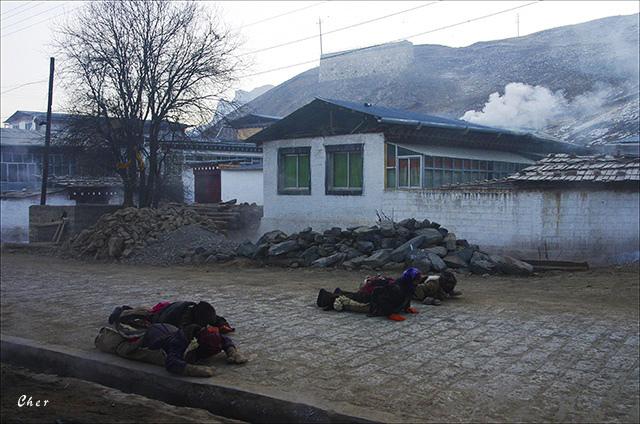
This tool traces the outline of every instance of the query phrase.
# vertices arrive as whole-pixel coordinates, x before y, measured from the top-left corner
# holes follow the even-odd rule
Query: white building
[[[612,190],[612,185],[533,187],[501,187],[488,185],[464,188],[474,182],[502,179],[527,167],[551,153],[588,154],[588,149],[551,139],[443,118],[423,115],[364,104],[318,98],[249,139],[262,145],[264,174],[264,214],[261,225],[261,232],[276,229],[291,232],[310,226],[316,230],[374,224],[380,215],[397,221],[407,218],[435,220],[452,231],[491,252],[518,252],[522,258],[561,259],[579,259],[590,253],[598,253],[600,263],[612,262],[638,254],[631,246],[638,243],[638,184]],[[621,215],[619,230],[606,232],[602,208],[613,202]],[[589,234],[599,234],[599,245],[589,244]]]
[[[291,231],[311,225],[318,229],[339,226],[371,225],[380,213],[399,220],[408,217],[425,218],[419,198],[426,190],[450,184],[505,177],[531,164],[548,153],[577,151],[581,149],[569,144],[525,134],[491,128],[455,120],[423,115],[370,105],[318,98],[249,139],[262,144],[264,165],[264,207],[263,228]]]

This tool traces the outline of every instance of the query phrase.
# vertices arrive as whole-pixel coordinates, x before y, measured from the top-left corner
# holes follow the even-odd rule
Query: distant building
[[[597,141],[590,144],[592,148],[604,154],[621,156],[623,155],[640,157],[640,136],[636,135],[612,141]]]
[[[344,51],[324,54],[321,56],[319,70],[319,82],[352,79],[368,76],[396,75],[403,70],[409,67],[414,61],[414,51],[413,44],[407,40],[395,43],[389,43]]]

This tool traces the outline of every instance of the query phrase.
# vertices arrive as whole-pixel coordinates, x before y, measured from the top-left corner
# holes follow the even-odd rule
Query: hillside
[[[306,71],[270,90],[248,103],[245,110],[268,115],[283,116],[312,100],[315,96],[367,102],[419,112],[455,118],[463,117],[472,122],[548,133],[572,142],[585,143],[599,139],[611,140],[638,133],[639,70],[638,65],[638,15],[610,17],[576,25],[556,28],[517,38],[478,43],[460,48],[432,45],[414,45],[412,63],[392,73],[380,74],[373,73],[319,81],[319,67]],[[357,66],[358,61],[346,60],[357,51],[332,60],[344,60],[343,67]],[[381,53],[377,59],[388,64],[388,59]]]

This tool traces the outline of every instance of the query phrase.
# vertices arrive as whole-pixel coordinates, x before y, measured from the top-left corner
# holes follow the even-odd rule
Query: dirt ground
[[[231,420],[213,415],[204,410],[189,408],[179,408],[138,395],[126,393],[97,384],[72,378],[64,378],[52,375],[34,373],[22,368],[1,364],[1,387],[2,394],[0,419],[1,423],[51,423],[59,424],[108,422],[115,423],[240,423],[240,421]]]
[[[208,299],[238,329],[233,338],[252,361],[240,367],[227,366],[220,361],[215,379],[223,384],[277,390],[302,401],[325,406],[356,407],[393,414],[408,422],[464,422],[473,421],[638,422],[639,412],[638,329],[639,265],[595,269],[581,272],[549,272],[527,277],[459,275],[459,287],[464,296],[437,306],[414,305],[421,311],[400,324],[356,314],[320,311],[314,304],[318,289],[353,288],[368,274],[364,271],[258,268],[239,262],[225,265],[158,267],[95,263],[3,252],[2,259],[2,333],[83,349],[93,349],[92,339],[115,305],[151,305],[160,300]]]

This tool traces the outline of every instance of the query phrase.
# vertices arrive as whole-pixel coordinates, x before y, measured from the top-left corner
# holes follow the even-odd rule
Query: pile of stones
[[[320,233],[307,228],[297,233],[288,235],[278,230],[265,233],[255,244],[248,241],[241,243],[236,250],[237,255],[253,259],[268,265],[277,265],[291,267],[337,267],[349,269],[364,269],[379,270],[396,269],[409,266],[418,267],[424,274],[430,271],[437,272],[449,269],[480,274],[493,274],[498,273],[522,275],[529,275],[534,271],[531,265],[510,256],[489,255],[481,251],[479,247],[461,239],[435,222],[407,219],[399,222],[383,221],[377,225],[353,227],[345,229],[335,227]]]
[[[162,234],[170,232],[187,225],[197,225],[213,232],[219,231],[213,220],[197,213],[189,208],[172,205],[156,209],[148,208],[128,208],[120,209],[115,212],[101,216],[93,226],[82,231],[70,240],[68,244],[69,249],[74,256],[92,256],[96,259],[113,259],[126,258],[133,254],[137,249],[142,249],[149,243],[157,241]]]

